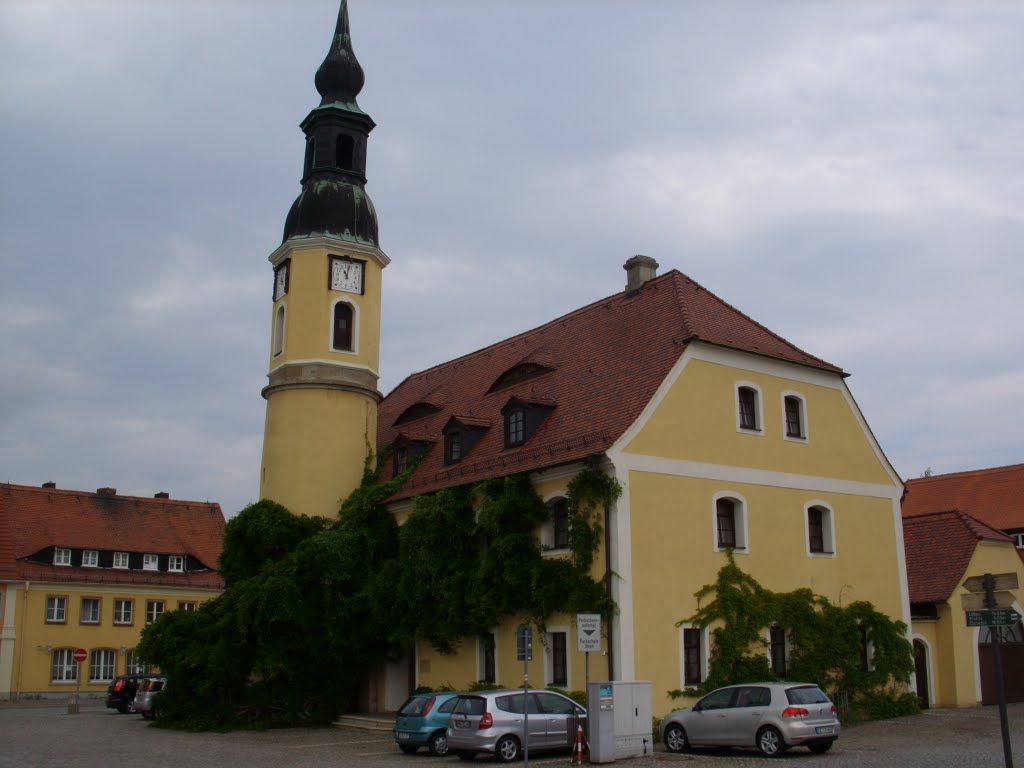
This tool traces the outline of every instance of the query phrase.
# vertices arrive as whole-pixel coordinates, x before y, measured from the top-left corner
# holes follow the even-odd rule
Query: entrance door
[[[921,709],[928,709],[930,700],[929,689],[927,653],[927,649],[925,644],[919,640],[914,640],[913,645],[915,664],[915,678],[917,693]]]
[[[1007,703],[1024,702],[1024,625],[1019,621],[1014,627],[1001,627],[1001,657],[1005,694]],[[993,648],[989,628],[983,627],[979,635],[979,663],[982,686],[982,705],[998,704],[998,689],[996,682]]]

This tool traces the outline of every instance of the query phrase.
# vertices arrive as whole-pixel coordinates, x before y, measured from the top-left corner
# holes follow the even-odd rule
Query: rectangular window
[[[158,570],[158,556],[155,554],[150,554],[148,553],[143,555],[143,570]]]
[[[125,625],[129,625],[133,623],[133,600],[129,599],[115,599],[114,604],[114,624]]]
[[[74,682],[77,678],[77,664],[74,660],[73,655],[73,649],[68,648],[54,650],[52,656],[52,682]]]
[[[65,596],[51,596],[47,598],[46,622],[51,623],[63,623],[66,621],[67,599]]]
[[[757,393],[752,387],[740,387],[738,391],[739,421],[741,429],[755,430],[759,429],[757,413]]]
[[[183,602],[179,601],[177,605],[178,610],[187,611],[195,611],[197,607],[197,603],[193,601],[185,601]]]
[[[98,567],[99,562],[98,551],[94,550],[84,550],[82,557],[82,567]]]
[[[446,435],[446,464],[452,464],[461,461],[462,455],[462,432],[454,431]]]
[[[178,555],[171,555],[168,559],[168,571],[180,572],[184,572],[184,564],[185,560],[184,556]]]
[[[54,551],[53,560],[53,565],[64,566],[71,566],[71,549],[57,547]]]
[[[80,623],[87,624],[98,624],[100,621],[100,616],[101,600],[97,598],[82,598],[80,613]]]
[[[108,682],[112,681],[114,676],[115,652],[109,649],[103,650],[94,650],[90,657],[90,682]]]
[[[118,569],[129,569],[129,554],[126,552],[115,552],[113,558],[113,568]]]
[[[549,635],[551,643],[551,677],[550,684],[558,686],[567,686],[567,633],[563,632],[553,632]]]
[[[508,446],[514,446],[523,443],[525,439],[525,412],[521,409],[517,409],[508,413],[506,420],[506,441]]]
[[[151,623],[157,619],[165,611],[165,605],[164,601],[147,601],[146,618],[146,624]]]
[[[684,628],[683,633],[683,677],[685,686],[694,686],[699,685],[703,682],[702,673],[703,666],[702,639],[702,630],[698,628]]]
[[[808,530],[809,548],[812,553],[822,553],[825,551],[824,538],[823,514],[821,509],[817,507],[808,508]]]
[[[774,626],[770,628],[770,654],[772,671],[778,678],[784,678],[786,674],[787,653],[786,648],[786,633],[784,627]]]
[[[794,396],[788,396],[784,398],[785,407],[786,437],[799,438],[804,437],[802,421],[802,404],[800,399]]]
[[[491,683],[496,683],[495,636],[491,633],[479,636],[479,642],[481,653],[481,678],[480,682]]]
[[[148,665],[142,664],[139,659],[135,649],[126,650],[126,674],[140,674],[148,672]]]
[[[735,503],[728,499],[719,499],[716,503],[717,512],[716,516],[719,548],[737,548]]]

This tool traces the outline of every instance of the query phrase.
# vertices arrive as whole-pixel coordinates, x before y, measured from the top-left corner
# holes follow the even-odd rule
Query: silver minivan
[[[165,686],[166,678],[159,676],[153,676],[140,682],[134,701],[135,710],[146,719],[155,719],[158,715],[155,699]]]
[[[522,758],[524,725],[528,723],[529,733],[528,749],[533,752],[571,749],[575,741],[578,726],[586,727],[587,710],[568,697],[553,691],[532,689],[527,692],[513,689],[473,693],[460,695],[450,716],[448,730],[448,747],[463,760],[471,760],[479,753],[493,754],[498,761],[507,762]]]

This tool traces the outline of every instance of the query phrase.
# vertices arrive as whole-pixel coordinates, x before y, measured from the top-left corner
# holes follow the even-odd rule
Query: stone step
[[[394,724],[394,717],[386,715],[355,714],[353,715],[344,715],[334,722],[337,727],[346,727],[372,731],[392,731]]]

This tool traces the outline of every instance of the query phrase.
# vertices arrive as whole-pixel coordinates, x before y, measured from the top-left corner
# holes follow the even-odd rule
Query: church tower
[[[367,141],[375,122],[359,108],[356,99],[365,77],[352,49],[346,0],[342,0],[331,48],[314,78],[322,102],[300,123],[306,139],[301,191],[287,215],[282,244],[268,257],[274,269],[269,380],[262,393],[267,402],[259,497],[276,501],[296,514],[336,516],[341,501],[359,485],[366,457],[376,441],[377,419],[382,270],[390,261],[379,248],[376,215],[365,189]]]

